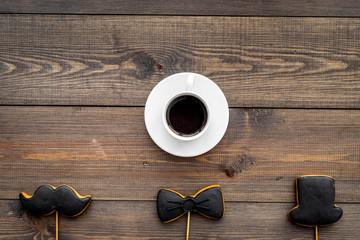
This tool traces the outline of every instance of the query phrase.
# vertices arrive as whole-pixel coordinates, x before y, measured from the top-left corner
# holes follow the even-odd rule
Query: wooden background
[[[94,200],[87,211],[77,218],[60,217],[60,240],[89,239],[185,239],[186,219],[182,218],[170,224],[161,224],[156,213],[156,194],[161,187],[172,188],[187,196],[210,184],[221,184],[226,202],[226,212],[223,220],[215,221],[193,214],[191,218],[190,239],[249,239],[287,239],[300,240],[313,239],[313,229],[294,225],[287,219],[287,213],[295,204],[295,178],[304,174],[326,174],[336,178],[336,203],[345,211],[342,219],[333,225],[320,228],[320,239],[360,239],[360,2],[356,0],[343,1],[327,0],[310,1],[240,0],[157,1],[127,0],[88,1],[2,0],[0,6],[0,239],[55,239],[55,216],[34,217],[21,207],[17,196],[22,190],[30,194],[41,184],[70,184],[82,194],[91,194]],[[171,156],[157,147],[146,132],[143,115],[145,102],[152,88],[166,76],[183,71],[197,72],[211,78],[223,90],[230,107],[229,127],[222,141],[208,153],[194,158],[182,158]]]

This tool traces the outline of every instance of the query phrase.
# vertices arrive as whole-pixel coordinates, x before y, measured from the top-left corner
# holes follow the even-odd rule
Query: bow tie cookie
[[[158,192],[157,201],[157,209],[158,215],[160,219],[163,223],[168,223],[173,221],[188,213],[188,217],[187,240],[189,235],[189,230],[190,212],[197,212],[202,215],[209,218],[214,219],[219,219],[223,217],[225,210],[225,205],[220,185],[211,185],[200,190],[194,195],[189,196],[185,196],[173,190],[169,189],[162,189]]]

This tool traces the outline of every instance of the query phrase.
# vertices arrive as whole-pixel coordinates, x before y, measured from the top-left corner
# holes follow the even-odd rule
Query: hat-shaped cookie
[[[50,185],[41,185],[35,192],[33,196],[29,195],[23,191],[19,195],[20,201],[23,206],[34,215],[49,215],[56,212],[56,240],[58,240],[58,212],[66,216],[73,217],[77,216],[84,212],[89,205],[91,201],[91,195],[81,196],[76,190],[71,187],[66,185],[62,185],[58,187],[54,187]]]
[[[327,176],[305,175],[296,179],[296,190],[297,206],[290,210],[289,215],[290,219],[297,224],[309,227],[315,227],[315,235],[317,240],[317,227],[333,223],[339,220],[343,214],[342,209],[336,206],[334,201],[335,195],[335,187],[334,178]]]
[[[212,185],[199,190],[195,195],[187,196],[186,197],[179,193],[173,190],[169,189],[162,189],[158,192],[157,203],[157,207],[158,215],[160,219],[163,223],[168,223],[173,221],[179,218],[187,213],[188,215],[187,230],[186,239],[190,238],[189,237],[189,232],[190,212],[197,212],[202,215],[209,218],[214,219],[219,219],[223,217],[225,209],[224,201],[220,185]]]

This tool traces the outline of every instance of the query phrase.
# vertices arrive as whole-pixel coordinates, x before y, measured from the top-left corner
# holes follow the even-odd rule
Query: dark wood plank
[[[293,0],[282,1],[270,0],[256,0],[252,1],[244,0],[224,0],[220,1],[210,0],[203,0],[193,1],[187,0],[181,1],[159,0],[158,1],[152,0],[143,1],[139,0],[132,1],[128,0],[109,0],[105,1],[93,0],[77,0],[64,0],[60,1],[54,0],[31,0],[33,1],[23,0],[14,1],[8,0],[2,0],[0,7],[0,12],[5,13],[55,13],[90,14],[145,14],[190,15],[212,15],[261,16],[352,16],[359,17],[360,7],[359,1],[355,0],[342,1],[330,0],[319,0],[315,1]]]
[[[81,239],[184,239],[186,232],[186,217],[181,218],[172,223],[164,224],[159,221],[156,211],[156,202],[150,201],[146,202],[138,201],[93,201],[85,213],[77,218],[68,218],[60,216],[59,221],[60,225],[59,232],[61,240]],[[226,202],[226,212],[223,219],[218,221],[205,218],[196,214],[191,214],[190,229],[190,239],[257,239],[270,240],[277,239],[281,240],[296,239],[313,239],[313,229],[294,225],[287,219],[287,212],[295,205],[287,203],[244,203]],[[55,216],[37,217],[31,215],[23,209],[18,200],[0,200],[0,211],[5,214],[0,214],[0,234],[3,239],[53,239],[55,228]],[[360,212],[359,204],[341,204],[344,214],[338,222],[329,226],[319,228],[319,239],[337,239],[360,239],[360,225],[358,218]]]
[[[159,189],[164,187],[171,188],[188,195],[193,194],[200,188],[213,184],[219,184],[225,189],[227,201],[288,202],[293,202],[295,198],[295,177],[306,174],[324,174],[333,176],[336,180],[336,196],[338,202],[359,202],[360,196],[360,111],[350,110],[230,109],[230,118],[229,127],[222,141],[210,152],[194,158],[181,158],[170,155],[158,148],[150,138],[145,128],[143,117],[144,108],[109,108],[35,107],[0,107],[0,199],[16,199],[22,190],[32,194],[38,186],[44,184],[58,185],[63,184],[73,185],[82,194],[90,193],[98,200],[153,200]]]
[[[87,105],[144,106],[147,97],[153,87],[162,79],[172,74],[185,71],[197,72],[213,79],[223,90],[231,106],[236,107],[325,108],[360,108],[360,54],[360,18],[258,18],[236,17],[142,16],[47,15],[0,15],[1,32],[0,37],[0,104],[11,105]]]

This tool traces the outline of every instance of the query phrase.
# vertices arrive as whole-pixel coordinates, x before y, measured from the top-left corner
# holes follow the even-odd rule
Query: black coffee
[[[172,101],[169,105],[167,111],[167,121],[170,128],[177,134],[183,136],[190,136],[194,135],[198,133],[205,127],[207,119],[207,113],[206,108],[202,101],[195,97],[189,95],[185,95],[177,98]]]

